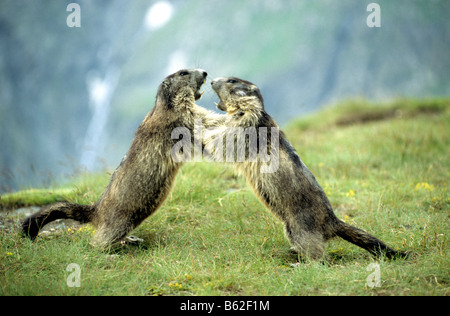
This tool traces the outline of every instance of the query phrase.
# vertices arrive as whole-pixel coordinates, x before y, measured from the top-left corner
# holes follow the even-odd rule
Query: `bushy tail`
[[[34,240],[43,226],[57,219],[72,219],[80,222],[81,223],[87,223],[91,221],[95,208],[93,205],[82,205],[65,202],[61,203],[57,203],[45,208],[25,219],[22,224],[22,232],[31,239]]]
[[[364,231],[360,229],[347,224],[344,222],[340,221],[338,228],[337,235],[345,240],[354,244],[368,251],[373,255],[379,257],[383,255],[390,259],[397,258],[407,257],[407,254],[403,252],[393,250],[380,240]]]

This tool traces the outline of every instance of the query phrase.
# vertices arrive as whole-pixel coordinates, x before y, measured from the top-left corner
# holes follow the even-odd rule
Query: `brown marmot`
[[[207,73],[199,68],[192,70],[181,70],[165,78],[158,89],[154,107],[147,115],[137,131],[134,139],[128,152],[112,175],[108,186],[98,201],[92,205],[82,205],[71,203],[57,203],[41,210],[24,221],[22,225],[23,232],[32,239],[36,238],[41,228],[46,224],[59,218],[68,218],[76,220],[82,223],[91,223],[97,228],[92,241],[93,246],[107,247],[119,242],[145,219],[158,209],[165,199],[171,188],[178,170],[182,166],[183,161],[176,152],[172,153],[172,148],[177,141],[172,138],[172,131],[177,128],[184,128],[193,133],[195,119],[203,119],[211,113],[212,121],[219,116],[198,106],[193,102],[201,97],[200,89],[207,77]],[[205,121],[206,127],[209,123]]]
[[[337,218],[327,197],[313,175],[301,160],[293,147],[270,115],[265,112],[263,98],[258,87],[250,82],[234,77],[228,78],[218,78],[212,81],[212,87],[219,97],[220,101],[217,107],[221,110],[228,112],[227,119],[223,126],[210,133],[205,145],[209,152],[218,154],[217,160],[241,159],[234,162],[236,169],[245,176],[259,198],[284,224],[286,235],[296,251],[314,260],[323,258],[325,242],[333,237],[338,236],[364,249],[377,256],[384,255],[389,258],[406,255],[394,250],[381,241],[362,230],[351,226]],[[236,156],[234,152],[229,155],[228,151],[239,150],[239,146],[230,146],[230,137],[226,138],[227,145],[226,149],[218,147],[218,141],[223,146],[223,140],[231,128],[231,143],[248,136],[242,144],[247,147],[240,153],[245,155],[245,159]]]

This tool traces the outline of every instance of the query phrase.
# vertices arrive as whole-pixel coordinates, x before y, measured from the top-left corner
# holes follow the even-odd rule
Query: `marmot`
[[[223,160],[223,149],[217,150],[217,142],[213,141],[224,137],[225,129],[235,128],[241,128],[241,133],[252,134],[247,128],[255,127],[258,129],[265,128],[264,133],[259,131],[252,133],[258,140],[252,143],[260,148],[251,148],[251,140],[246,140],[245,144],[246,148],[245,154],[250,155],[261,149],[267,150],[272,155],[271,159],[279,159],[274,168],[268,168],[267,159],[262,159],[261,153],[252,160],[247,157],[241,162],[234,162],[236,169],[245,176],[256,194],[263,203],[267,207],[283,222],[286,234],[294,249],[301,254],[314,260],[323,258],[325,242],[333,237],[338,236],[364,249],[377,256],[384,255],[389,258],[407,255],[390,248],[381,241],[362,230],[351,226],[337,218],[327,197],[313,175],[301,160],[293,147],[270,115],[265,112],[263,98],[258,87],[250,82],[234,77],[228,78],[218,78],[212,81],[212,87],[220,99],[218,109],[226,111],[228,119],[222,128],[217,129],[218,133],[223,133],[218,137],[213,133],[209,135],[210,139],[205,140],[205,146],[212,154],[219,152],[218,160]]]
[[[119,242],[145,219],[158,209],[165,199],[171,188],[177,173],[183,162],[171,152],[173,146],[176,142],[171,136],[172,131],[178,127],[188,128],[192,135],[195,118],[205,118],[211,113],[211,124],[219,115],[197,106],[194,102],[202,96],[200,89],[207,77],[207,73],[199,68],[192,70],[181,70],[165,78],[158,89],[154,107],[147,115],[137,130],[129,150],[111,177],[109,184],[99,200],[93,205],[82,205],[70,203],[57,203],[40,211],[26,219],[22,225],[23,232],[32,239],[36,238],[40,230],[45,224],[60,218],[68,218],[76,220],[82,223],[91,223],[97,228],[92,241],[93,246],[107,247]]]

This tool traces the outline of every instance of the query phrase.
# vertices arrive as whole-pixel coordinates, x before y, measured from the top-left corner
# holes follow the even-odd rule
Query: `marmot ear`
[[[262,96],[260,91],[258,87],[254,85],[253,85],[249,87],[249,89],[252,93],[252,94],[256,96],[260,99],[262,100]]]
[[[163,81],[160,86],[157,93],[157,98],[164,104],[170,107],[171,106],[171,102],[170,101],[171,97],[170,80],[167,79]]]
[[[170,83],[169,84],[169,79],[165,79],[161,84],[162,87],[166,89],[169,87]]]
[[[255,93],[259,91],[258,87],[254,85],[250,85],[252,86],[249,86],[249,91],[253,93]]]

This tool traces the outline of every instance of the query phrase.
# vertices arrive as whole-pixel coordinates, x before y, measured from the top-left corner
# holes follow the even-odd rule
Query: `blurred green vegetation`
[[[117,165],[127,150],[137,127],[152,106],[158,85],[171,69],[169,64],[178,62],[190,68],[207,69],[210,78],[233,75],[252,81],[260,87],[266,102],[266,109],[283,126],[293,118],[310,113],[337,100],[359,97],[377,102],[395,97],[445,97],[449,95],[450,58],[448,53],[450,24],[445,13],[450,11],[450,1],[394,1],[380,0],[382,28],[368,28],[366,22],[368,1],[233,1],[171,1],[174,7],[173,16],[165,26],[152,30],[145,29],[143,21],[150,4],[147,0],[124,1],[118,0],[76,1],[81,6],[81,28],[69,28],[66,24],[68,1],[50,3],[46,0],[2,0],[0,4],[0,142],[0,193],[35,186],[45,187],[82,169],[79,160],[86,147],[84,140],[93,115],[86,83],[95,78],[104,78],[111,68],[120,69],[120,78],[111,100],[106,128],[101,135],[96,170]],[[207,83],[201,105],[213,109],[217,99]]]

